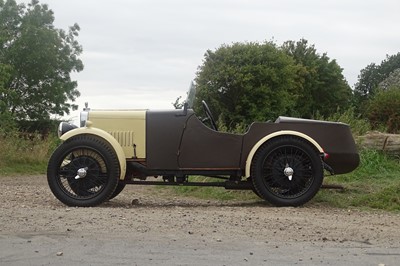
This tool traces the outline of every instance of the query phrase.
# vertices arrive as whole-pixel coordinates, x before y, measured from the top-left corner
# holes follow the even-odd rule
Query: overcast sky
[[[349,84],[353,87],[360,70],[372,62],[379,63],[385,58],[386,54],[394,54],[400,51],[400,1],[340,0],[327,1],[315,0],[237,0],[160,1],[116,0],[112,1],[78,0],[41,0],[40,3],[47,3],[55,14],[55,27],[66,29],[77,22],[81,28],[78,40],[83,47],[81,58],[85,66],[84,71],[73,75],[73,79],[78,81],[78,86],[81,96],[77,102],[81,110],[85,101],[93,108],[171,108],[177,96],[184,95],[208,49],[214,50],[222,44],[247,41],[262,42],[266,40],[274,40],[279,45],[288,40],[297,40],[304,38],[314,45],[320,54],[326,52],[331,59],[337,59]]]

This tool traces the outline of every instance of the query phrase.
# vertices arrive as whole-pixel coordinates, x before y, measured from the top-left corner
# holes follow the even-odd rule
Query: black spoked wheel
[[[94,206],[100,204],[111,197],[118,183],[119,171],[119,163],[114,151],[105,141],[92,136],[82,135],[68,140],[59,146],[50,158],[47,173],[48,183],[54,195],[62,202],[70,206],[79,206],[83,207]]]
[[[110,196],[109,200],[110,200],[114,198],[120,194],[123,190],[125,188],[126,184],[122,182],[119,182],[116,188],[111,196]]]
[[[263,199],[263,196],[255,189],[254,184],[251,177],[250,176],[247,180],[247,182],[251,183],[252,188],[251,189],[256,195],[262,199]]]
[[[293,137],[281,137],[281,138],[273,140],[262,146],[256,153],[252,165],[252,178],[254,187],[263,198],[275,205],[280,206],[298,206],[307,202],[313,198],[318,191],[322,184],[323,178],[323,172],[322,161],[317,151],[308,143],[300,139]]]

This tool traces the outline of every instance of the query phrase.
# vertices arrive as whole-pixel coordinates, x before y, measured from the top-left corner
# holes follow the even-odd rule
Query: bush
[[[365,134],[366,132],[371,130],[371,126],[368,120],[363,118],[362,117],[361,115],[356,113],[354,109],[355,108],[350,108],[346,110],[341,112],[340,110],[333,114],[328,117],[324,117],[320,115],[317,115],[315,119],[331,121],[336,122],[340,122],[345,123],[349,125],[353,133],[353,135],[358,136]]]
[[[43,174],[46,170],[48,159],[51,153],[59,143],[59,139],[54,136],[50,136],[45,139],[44,140],[40,134],[29,134],[29,139],[25,135],[16,131],[12,132],[8,131],[7,134],[0,134],[0,175],[27,174]]]
[[[389,133],[400,133],[400,87],[391,87],[386,90],[381,90],[369,101],[368,108],[368,118],[374,128],[384,125]]]
[[[17,130],[17,126],[13,117],[10,113],[6,112],[4,113],[0,113],[0,136],[14,132]]]

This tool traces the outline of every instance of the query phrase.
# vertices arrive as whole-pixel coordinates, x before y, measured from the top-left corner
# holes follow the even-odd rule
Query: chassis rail
[[[127,184],[142,185],[161,185],[166,186],[164,185],[171,186],[191,186],[214,187],[224,187],[225,189],[238,190],[253,190],[253,184],[248,181],[235,181],[213,182],[178,182],[156,181],[146,181],[142,180],[138,181],[134,180],[128,180],[124,182]],[[326,189],[333,189],[344,190],[344,187],[340,185],[331,184],[321,185],[321,188]]]

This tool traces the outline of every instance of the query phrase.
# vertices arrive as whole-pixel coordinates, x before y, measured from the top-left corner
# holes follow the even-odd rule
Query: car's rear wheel
[[[255,189],[262,198],[277,206],[298,206],[304,204],[313,198],[320,188],[323,180],[323,171],[322,160],[317,150],[307,142],[298,138],[289,136],[285,136],[270,141],[260,147],[254,156],[251,171],[253,184]]]
[[[118,160],[114,151],[110,145],[102,139],[88,135],[82,135],[71,138],[60,145],[53,153],[49,161],[47,172],[48,183],[53,194],[62,202],[67,205],[84,207],[95,206],[109,199],[114,192],[118,183],[120,172]]]

